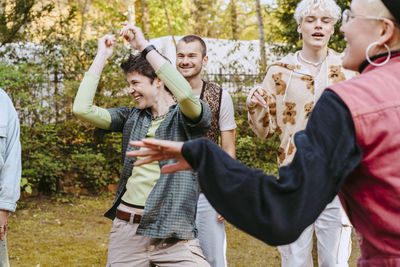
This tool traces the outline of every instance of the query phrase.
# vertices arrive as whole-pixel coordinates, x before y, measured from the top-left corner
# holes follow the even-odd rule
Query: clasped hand
[[[143,34],[140,28],[135,26],[131,23],[127,22],[123,22],[122,25],[125,26],[121,29],[120,34],[124,39],[128,41],[131,47],[136,50],[141,51],[149,45]],[[103,55],[108,59],[112,55],[115,42],[116,42],[116,36],[113,34],[107,34],[98,39],[98,50],[97,54]]]
[[[258,105],[260,105],[265,108],[267,108],[267,104],[264,98],[266,94],[264,90],[260,87],[255,90],[254,91],[250,99],[251,103]]]

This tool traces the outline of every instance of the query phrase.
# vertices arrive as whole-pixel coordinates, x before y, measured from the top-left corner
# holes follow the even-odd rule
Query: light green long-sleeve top
[[[100,77],[94,74],[87,72],[81,83],[78,91],[76,95],[73,107],[73,113],[80,119],[90,123],[96,127],[108,130],[111,125],[111,117],[109,113],[106,109],[93,105],[94,98]],[[187,117],[194,120],[198,118],[201,114],[201,105],[199,101],[193,93],[190,85],[182,75],[168,62],[165,62],[156,72],[157,75],[164,83],[176,98],[180,106],[182,113]]]
[[[105,129],[109,129],[111,125],[111,116],[107,109],[93,105],[93,101],[99,81],[100,77],[94,74],[87,72],[80,86],[74,101],[73,110],[74,114],[79,118],[99,128]],[[190,85],[168,61],[155,72],[158,76],[175,96],[180,106],[182,113],[187,117],[194,120],[200,117],[202,111],[200,103],[198,99],[193,93]],[[159,179],[160,173],[158,162],[154,162],[133,168],[132,173],[127,183],[126,188],[127,189],[121,199],[126,203],[138,206],[144,206],[148,196]],[[147,134],[147,138],[154,138],[156,130],[164,119],[154,119]]]

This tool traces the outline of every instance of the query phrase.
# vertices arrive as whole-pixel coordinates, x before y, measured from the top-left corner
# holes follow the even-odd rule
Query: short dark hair
[[[135,55],[130,54],[129,57],[126,61],[122,62],[120,66],[123,70],[125,74],[125,75],[131,72],[135,72],[141,75],[145,76],[149,78],[152,83],[157,76],[155,71],[148,61],[140,54],[142,53],[138,53]],[[159,54],[163,57],[169,62],[171,63],[170,60],[161,54]],[[169,89],[164,85],[164,88],[170,93],[171,93]]]
[[[207,48],[205,43],[203,39],[201,37],[194,35],[187,35],[183,37],[182,37],[180,41],[184,41],[185,43],[189,43],[197,41],[199,42],[201,46],[201,51],[203,59],[206,55],[206,52]]]
[[[124,72],[126,74],[130,72],[136,72],[141,75],[148,77],[152,82],[157,76],[154,70],[150,64],[148,63],[146,59],[142,57],[140,53],[139,53],[135,55],[130,54],[128,59],[125,61],[120,64],[122,65],[120,65]]]

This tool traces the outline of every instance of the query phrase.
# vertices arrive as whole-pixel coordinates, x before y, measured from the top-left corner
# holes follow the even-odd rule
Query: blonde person
[[[400,0],[353,0],[350,10],[344,10],[342,27],[347,45],[344,55],[343,67],[360,72],[358,77],[328,87],[322,94],[310,116],[305,130],[297,132],[294,137],[297,150],[291,164],[279,168],[280,179],[266,175],[259,170],[249,168],[230,157],[217,146],[206,139],[191,140],[184,143],[158,140],[146,140],[142,142],[133,142],[132,145],[146,147],[150,150],[135,151],[128,156],[150,156],[134,164],[139,165],[150,161],[174,158],[179,160],[174,165],[164,166],[162,172],[167,173],[192,168],[198,171],[198,178],[204,194],[216,210],[234,225],[271,245],[287,244],[297,239],[307,226],[313,223],[338,193],[348,216],[357,233],[361,254],[356,266],[363,267],[379,266],[400,267],[400,166],[398,162],[400,151]]]
[[[193,171],[180,172],[172,175],[161,174],[160,169],[168,161],[162,161],[138,167],[132,167],[135,161],[125,156],[125,152],[133,150],[127,143],[131,140],[139,140],[143,138],[157,138],[171,140],[187,140],[202,136],[208,131],[211,119],[211,113],[207,105],[195,97],[189,84],[164,57],[159,54],[145,39],[140,29],[132,24],[126,24],[120,34],[128,40],[132,48],[141,52],[121,64],[129,84],[129,92],[135,100],[136,106],[129,108],[125,107],[105,109],[93,105],[93,100],[100,77],[107,60],[112,55],[115,36],[107,35],[99,39],[97,55],[85,76],[76,95],[73,110],[77,117],[105,130],[122,132],[122,144],[123,166],[114,202],[111,208],[104,215],[114,221],[110,236],[107,266],[209,266],[199,245],[195,223],[196,207],[200,189]],[[174,101],[173,94],[178,102]],[[132,32],[134,37],[130,38]]]
[[[315,104],[326,87],[354,76],[354,72],[342,69],[342,56],[328,48],[328,43],[334,31],[334,26],[340,17],[341,11],[334,0],[303,0],[297,6],[294,16],[298,24],[298,33],[302,36],[303,42],[302,49],[293,54],[289,54],[281,60],[269,66],[263,85],[251,91],[247,100],[249,122],[252,129],[260,138],[265,139],[271,137],[276,131],[279,135],[280,145],[278,152],[278,165],[283,166],[289,164],[293,159],[296,149],[293,137],[296,132],[304,129]],[[318,262],[319,266],[346,266],[350,255],[351,247],[351,227],[341,206],[339,199],[335,197],[313,224],[306,228],[298,240],[288,245],[278,247],[281,257],[282,267],[307,267],[313,265],[312,252],[314,231],[317,239]]]

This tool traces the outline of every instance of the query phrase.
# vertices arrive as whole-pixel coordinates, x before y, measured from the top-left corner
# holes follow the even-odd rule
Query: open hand
[[[146,157],[135,162],[133,166],[138,166],[152,162],[162,160],[172,159],[176,159],[178,161],[175,163],[166,165],[162,167],[161,172],[166,174],[175,172],[183,170],[188,170],[192,169],[188,162],[184,159],[181,153],[182,148],[184,143],[180,142],[164,140],[152,139],[144,139],[141,141],[131,141],[130,145],[138,147],[148,148],[144,149],[127,152],[126,155],[129,157]]]

